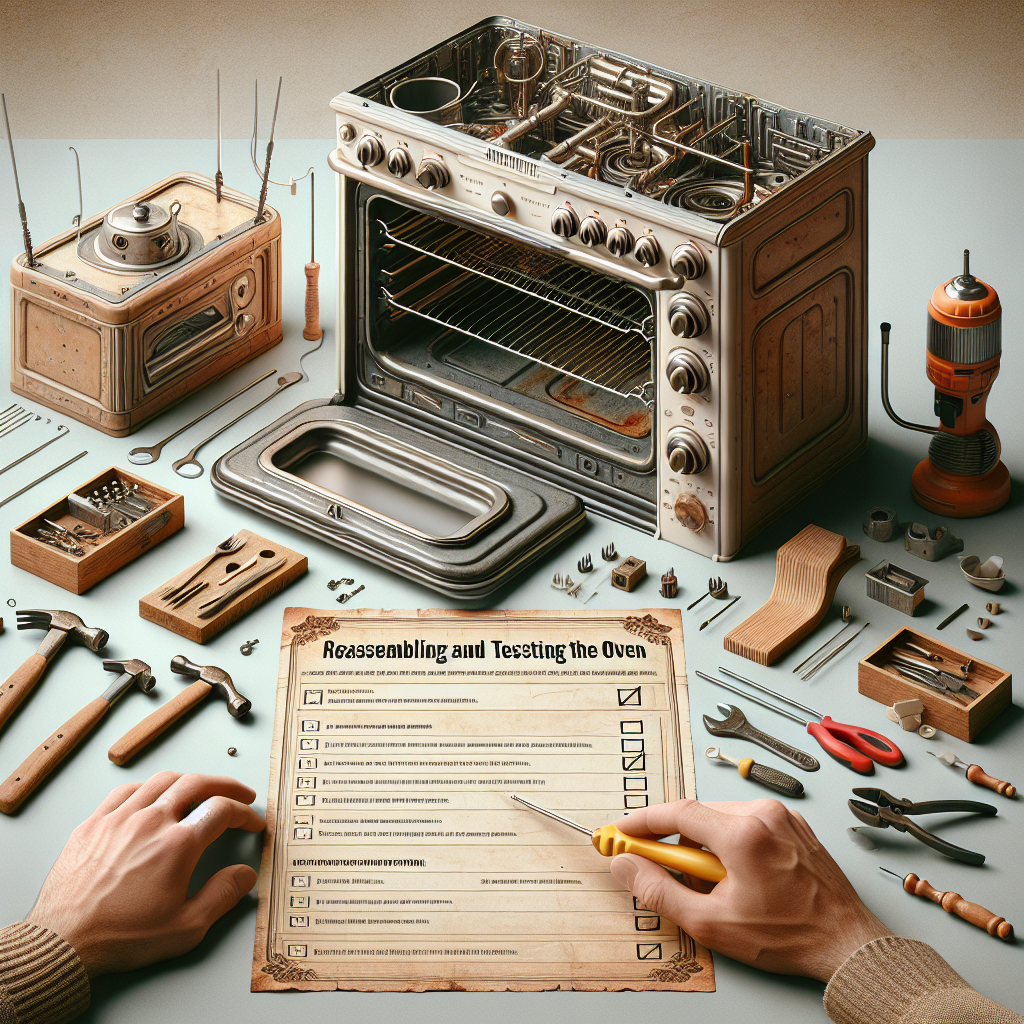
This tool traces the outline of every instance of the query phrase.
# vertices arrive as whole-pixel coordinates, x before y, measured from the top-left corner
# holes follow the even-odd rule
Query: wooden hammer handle
[[[972,764],[967,769],[966,776],[969,781],[977,785],[989,788],[999,794],[1013,798],[1016,793],[1016,787],[1009,783],[997,779],[989,775],[978,765]]]
[[[975,903],[965,900],[959,893],[939,891],[928,882],[911,872],[904,880],[904,888],[910,893],[930,900],[940,905],[946,912],[956,915],[972,924],[985,930],[991,935],[1006,939],[1013,938],[1013,926],[1004,919]]]
[[[34,653],[6,680],[0,693],[0,729],[4,725],[39,681],[47,667],[48,659],[40,654]]]
[[[318,285],[320,266],[317,262],[305,263],[304,269],[307,280],[305,298],[305,325],[302,336],[307,340],[319,340],[323,334],[319,324],[320,311],[319,304]]]
[[[118,765],[123,765],[133,758],[181,717],[206,697],[212,689],[211,684],[202,680],[197,680],[136,725],[110,747],[108,754],[109,760]]]
[[[88,735],[110,708],[110,702],[102,697],[97,697],[52,734],[30,754],[0,787],[0,812],[12,814],[21,804],[46,778],[55,767]]]

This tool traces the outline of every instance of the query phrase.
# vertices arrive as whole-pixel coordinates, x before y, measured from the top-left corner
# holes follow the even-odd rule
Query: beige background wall
[[[245,138],[251,128],[253,78],[260,77],[264,104],[279,74],[285,76],[278,130],[280,138],[314,138],[332,134],[328,100],[484,17],[500,12],[787,105],[873,131],[878,138],[1011,138],[1023,136],[1024,4],[1021,0],[666,0],[662,3],[552,0],[417,0],[408,4],[357,0],[50,0],[40,3],[0,0],[0,84],[6,93],[15,138],[209,138],[214,134],[214,74],[221,68],[225,138]]]

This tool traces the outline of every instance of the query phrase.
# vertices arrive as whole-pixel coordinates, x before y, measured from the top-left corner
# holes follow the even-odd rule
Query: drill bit
[[[13,142],[6,106],[6,99],[4,94],[0,94],[0,102],[2,106],[4,126],[8,139],[18,202],[19,214],[22,226],[24,249],[26,255],[28,267],[33,267],[37,265],[33,252],[31,238],[27,222],[27,217],[20,190],[20,186],[14,151]]]

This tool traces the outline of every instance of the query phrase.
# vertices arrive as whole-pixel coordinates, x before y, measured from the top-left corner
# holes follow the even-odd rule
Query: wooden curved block
[[[818,626],[830,607],[840,580],[860,557],[859,545],[846,543],[847,538],[810,524],[778,549],[775,585],[769,600],[757,611],[725,636],[724,649],[764,665],[771,665]]]

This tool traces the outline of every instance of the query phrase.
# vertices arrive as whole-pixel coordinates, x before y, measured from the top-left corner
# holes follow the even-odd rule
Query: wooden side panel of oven
[[[793,202],[760,220],[738,239],[724,241],[737,271],[731,292],[737,329],[735,379],[741,392],[736,415],[738,465],[737,470],[741,545],[866,450],[867,438],[867,154],[873,143],[869,136],[836,172],[808,182]]]

